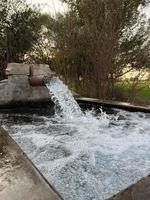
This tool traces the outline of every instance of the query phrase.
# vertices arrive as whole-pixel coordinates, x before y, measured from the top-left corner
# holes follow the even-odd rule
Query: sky
[[[60,0],[27,0],[28,3],[32,5],[38,5],[40,6],[42,11],[48,13],[53,14],[51,15],[55,15],[56,12],[65,12],[67,11],[67,7],[65,3],[64,5]],[[150,4],[148,7],[144,9],[144,11],[147,15],[149,19],[150,17]]]
[[[43,12],[49,13],[53,15],[54,13],[54,16],[56,12],[65,12],[67,11],[67,7],[65,3],[64,5],[60,0],[27,0],[27,1],[29,4],[34,5],[40,6],[40,7]]]

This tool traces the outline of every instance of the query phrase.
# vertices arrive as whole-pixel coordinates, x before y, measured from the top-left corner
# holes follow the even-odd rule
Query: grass
[[[133,83],[131,82],[125,82],[123,83],[118,83],[117,86],[123,91],[127,94],[131,93],[133,89],[135,89],[133,90],[137,92],[136,93],[137,98],[141,98],[145,99],[150,100],[150,82],[141,82],[137,84],[135,88],[134,88],[133,87]]]

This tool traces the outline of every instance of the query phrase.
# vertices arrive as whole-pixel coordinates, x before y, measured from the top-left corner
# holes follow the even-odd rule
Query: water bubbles
[[[150,114],[132,113],[120,110],[119,110],[114,114],[108,115],[101,110],[97,115],[94,110],[83,113],[66,86],[59,80],[53,77],[47,85],[52,95],[52,99],[56,106],[56,115],[49,117],[43,117],[37,116],[35,121],[25,120],[24,122],[24,116],[20,115],[11,119],[14,123],[10,123],[10,118],[6,115],[0,116],[0,122],[9,132],[15,140],[27,154],[37,167],[62,196],[66,200],[103,200],[107,199],[150,173]],[[15,118],[19,121],[15,126]]]
[[[75,100],[72,94],[69,90],[68,88],[62,81],[55,77],[51,77],[51,78],[46,80],[46,85],[50,92],[52,101],[54,102],[56,106],[56,110],[55,110],[58,115],[62,114],[64,117],[68,118],[72,118],[76,116],[81,116],[82,114],[82,112],[79,106]]]

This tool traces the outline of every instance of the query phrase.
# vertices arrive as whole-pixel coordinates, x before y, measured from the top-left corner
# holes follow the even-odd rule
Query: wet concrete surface
[[[43,177],[28,159],[16,144],[7,134],[4,130],[0,129],[0,200],[54,200],[61,199],[59,196],[47,182]],[[113,197],[108,200],[150,200],[150,176],[147,176],[139,181],[139,182],[129,187]],[[149,112],[149,109],[145,108],[143,109],[147,111],[145,112]],[[138,108],[132,108],[136,111]],[[99,107],[99,104],[96,100],[96,102]],[[111,106],[107,109],[110,110]],[[18,109],[15,110],[18,112]],[[30,120],[33,122],[33,119]],[[82,104],[82,100],[80,103]],[[142,109],[144,108],[139,108]],[[32,114],[32,109],[31,112]]]
[[[33,165],[31,162],[19,147],[12,139],[4,130],[0,128],[0,200],[58,200],[62,199],[56,191],[49,184],[46,180],[40,173]]]
[[[144,178],[140,180],[140,181],[126,189],[121,192],[117,195],[107,200],[150,200],[150,176],[148,176]]]
[[[102,107],[107,109],[109,108],[113,108],[122,109],[128,111],[135,112],[139,112],[150,113],[150,106],[144,106],[132,104],[126,102],[112,101],[103,100],[103,101],[99,99],[92,98],[78,97],[80,98],[76,98],[76,99],[78,103],[83,105],[83,103],[85,108],[85,106],[87,107],[91,107],[91,106],[93,107],[98,106],[98,107],[102,106]]]

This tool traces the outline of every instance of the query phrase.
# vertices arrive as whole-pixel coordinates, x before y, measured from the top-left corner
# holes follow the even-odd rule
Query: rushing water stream
[[[51,94],[51,98],[55,104],[56,108],[56,112],[58,115],[62,114],[63,116],[63,117],[67,118],[78,117],[82,116],[82,112],[79,106],[75,100],[71,92],[65,84],[59,79],[55,77],[51,77],[51,79],[50,80],[46,80],[46,85],[49,90],[50,94]]]
[[[142,177],[150,174],[150,114],[138,113],[132,113],[120,110],[116,110],[115,114],[108,115],[100,111],[98,115],[93,111],[87,111],[83,113],[66,86],[59,80],[55,78],[48,83],[47,82],[47,87],[52,95],[52,98],[56,105],[56,114],[48,117],[46,116],[30,115],[26,114],[22,115],[18,114],[0,114],[0,122],[4,128],[8,130],[11,135],[17,142],[47,179],[56,189],[62,196],[66,200],[103,200],[108,198],[137,181]]]

